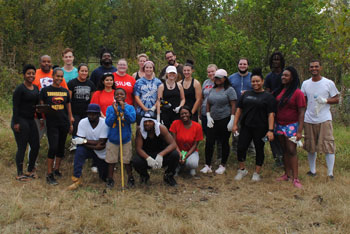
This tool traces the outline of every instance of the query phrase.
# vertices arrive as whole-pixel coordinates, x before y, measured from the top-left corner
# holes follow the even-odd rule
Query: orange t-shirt
[[[53,71],[51,69],[49,73],[45,73],[40,69],[38,69],[36,70],[35,79],[33,83],[34,85],[38,86],[38,87],[40,91],[42,87],[43,88],[52,85],[53,81],[52,75]],[[68,87],[66,82],[64,78],[60,85],[62,87],[67,89],[68,91]]]

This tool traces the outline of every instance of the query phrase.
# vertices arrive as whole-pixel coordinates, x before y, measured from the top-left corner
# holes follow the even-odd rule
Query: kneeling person
[[[163,167],[167,167],[164,176],[164,180],[168,185],[173,186],[177,184],[174,178],[175,171],[178,165],[179,159],[179,155],[176,149],[176,145],[175,141],[165,126],[159,123],[151,113],[146,113],[143,117],[140,124],[140,128],[137,129],[136,134],[136,151],[137,155],[133,159],[133,165],[136,171],[140,174],[141,178],[141,183],[147,184],[149,179],[149,175],[147,169],[151,168],[154,169],[158,169]]]
[[[100,115],[101,110],[99,104],[89,104],[87,111],[87,118],[82,119],[79,123],[77,133],[77,138],[73,139],[78,146],[75,153],[74,162],[74,171],[72,179],[74,183],[67,188],[72,190],[75,189],[82,183],[81,178],[83,166],[87,158],[92,158],[97,165],[99,176],[103,181],[106,181],[108,168],[108,164],[105,162],[106,152],[106,145],[108,134],[108,127],[105,123],[105,121]]]

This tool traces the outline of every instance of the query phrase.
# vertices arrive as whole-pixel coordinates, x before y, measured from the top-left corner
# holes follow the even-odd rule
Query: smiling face
[[[255,75],[251,77],[251,83],[253,90],[259,92],[263,90],[263,86],[264,82],[262,78],[260,77],[261,76]]]
[[[102,55],[101,60],[101,64],[105,66],[113,65],[112,64],[112,57],[110,53],[108,52],[106,52]]]
[[[117,64],[117,68],[118,72],[123,74],[126,73],[126,72],[128,68],[127,62],[123,59],[122,59],[120,60],[119,60]]]
[[[112,76],[108,76],[104,79],[103,83],[106,89],[107,86],[109,88],[113,86],[114,84],[114,80]]]
[[[192,72],[193,72],[191,67],[189,66],[184,66],[183,69],[183,73],[185,77],[186,78],[190,78],[192,76]]]
[[[81,66],[78,72],[78,76],[80,81],[86,81],[86,80],[88,76],[88,67],[86,66]]]
[[[243,74],[247,72],[248,70],[248,66],[249,68],[248,63],[249,62],[245,59],[241,59],[238,64],[238,69],[241,74]]]
[[[150,120],[146,120],[145,122],[144,120],[144,127],[145,131],[149,132],[153,130],[154,130],[154,124],[155,126],[154,121]]]
[[[288,70],[284,70],[282,74],[281,80],[282,78],[282,84],[287,85],[291,83],[293,79],[291,72]]]
[[[126,98],[126,94],[125,91],[124,91],[121,89],[117,89],[114,94],[114,98],[116,102],[123,101],[123,103]]]
[[[96,112],[87,112],[87,116],[90,123],[94,123],[98,121],[100,116],[100,113]]]
[[[228,78],[222,77],[224,78],[219,78],[215,77],[214,83],[218,86],[222,86],[225,82],[225,80]]]
[[[57,73],[53,75],[53,84],[51,84],[55,87],[59,87],[60,85],[63,80],[63,78],[64,74],[62,70],[59,70],[55,72]]]
[[[214,81],[215,73],[217,69],[214,67],[211,67],[207,68],[207,74],[208,78],[209,78],[213,81]]]
[[[138,60],[138,64],[140,69],[142,69],[144,65],[144,64],[147,60],[147,58],[145,57],[140,57]]]
[[[29,69],[25,72],[24,76],[24,80],[29,83],[32,83],[34,81],[35,77],[35,75],[36,71],[33,69]]]
[[[40,60],[40,67],[43,72],[48,73],[50,72],[52,65],[51,61],[51,57],[49,56],[42,56]]]
[[[153,65],[149,63],[147,63],[145,67],[144,65],[144,71],[146,76],[148,77],[152,77],[153,75]]]
[[[173,72],[169,72],[171,73],[167,73],[167,79],[171,81],[175,81],[177,77],[177,74]]]
[[[316,61],[317,62],[311,62],[309,67],[309,71],[310,71],[313,77],[315,77],[320,76],[320,75],[322,68],[320,65],[320,63]]]
[[[166,54],[165,57],[168,62],[168,65],[172,65],[173,66],[176,62],[176,55],[175,55],[171,52],[170,52]]]
[[[72,52],[68,52],[64,54],[62,58],[63,61],[65,65],[72,65],[74,60],[74,57]]]
[[[180,112],[180,119],[183,120],[181,121],[185,123],[191,119],[191,115],[189,111],[189,110],[182,108]]]

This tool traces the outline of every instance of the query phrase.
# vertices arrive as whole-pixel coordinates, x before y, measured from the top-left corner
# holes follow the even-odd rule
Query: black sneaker
[[[129,176],[127,183],[128,187],[132,188],[133,187],[135,186],[135,181],[133,176],[131,176],[130,178]]]
[[[48,174],[46,178],[48,184],[51,185],[58,185],[58,183],[55,178],[53,173],[49,174]]]
[[[329,175],[328,177],[330,180],[334,180],[334,176],[333,175]]]
[[[140,183],[143,184],[148,185],[149,180],[150,176],[148,174],[146,175],[141,175],[140,179]]]
[[[315,177],[316,175],[316,173],[311,173],[313,172],[309,171],[306,173],[308,176]]]
[[[113,188],[115,183],[113,179],[111,178],[107,178],[106,180],[106,184],[107,188],[112,189]]]
[[[55,169],[53,173],[54,175],[55,176],[58,178],[61,178],[62,177],[62,173],[57,169],[56,171]]]
[[[176,186],[177,184],[176,179],[175,181],[174,176],[165,174],[164,177],[164,182],[168,184],[170,186]]]

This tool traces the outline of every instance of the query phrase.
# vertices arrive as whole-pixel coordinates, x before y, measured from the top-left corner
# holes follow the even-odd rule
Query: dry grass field
[[[253,157],[249,156],[248,165],[249,175],[239,182],[233,180],[237,166],[235,158],[231,152],[227,173],[223,175],[199,175],[193,178],[183,175],[177,176],[178,186],[174,188],[163,185],[162,171],[152,171],[150,186],[140,186],[136,175],[137,184],[135,188],[121,191],[119,172],[115,176],[118,182],[113,190],[107,190],[96,174],[92,174],[88,167],[84,167],[84,185],[75,191],[67,191],[66,187],[71,184],[72,166],[73,155],[65,157],[62,168],[63,178],[59,180],[59,185],[55,187],[47,185],[45,179],[45,159],[47,146],[44,139],[39,157],[38,173],[40,178],[27,182],[19,182],[14,179],[16,174],[14,158],[16,147],[12,131],[9,127],[9,113],[2,113],[0,121],[1,152],[0,161],[0,233],[350,233],[350,165],[348,157],[350,152],[348,128],[337,125],[335,129],[336,133],[337,151],[334,181],[328,181],[326,174],[326,167],[324,157],[319,157],[317,166],[319,174],[314,178],[307,177],[308,166],[304,151],[300,151],[300,178],[304,189],[295,189],[290,182],[275,182],[275,178],[282,174],[281,169],[274,169],[269,147],[266,147],[267,156],[263,171],[263,181],[255,183],[250,180],[254,162]],[[201,147],[201,167],[204,159],[202,142]]]

